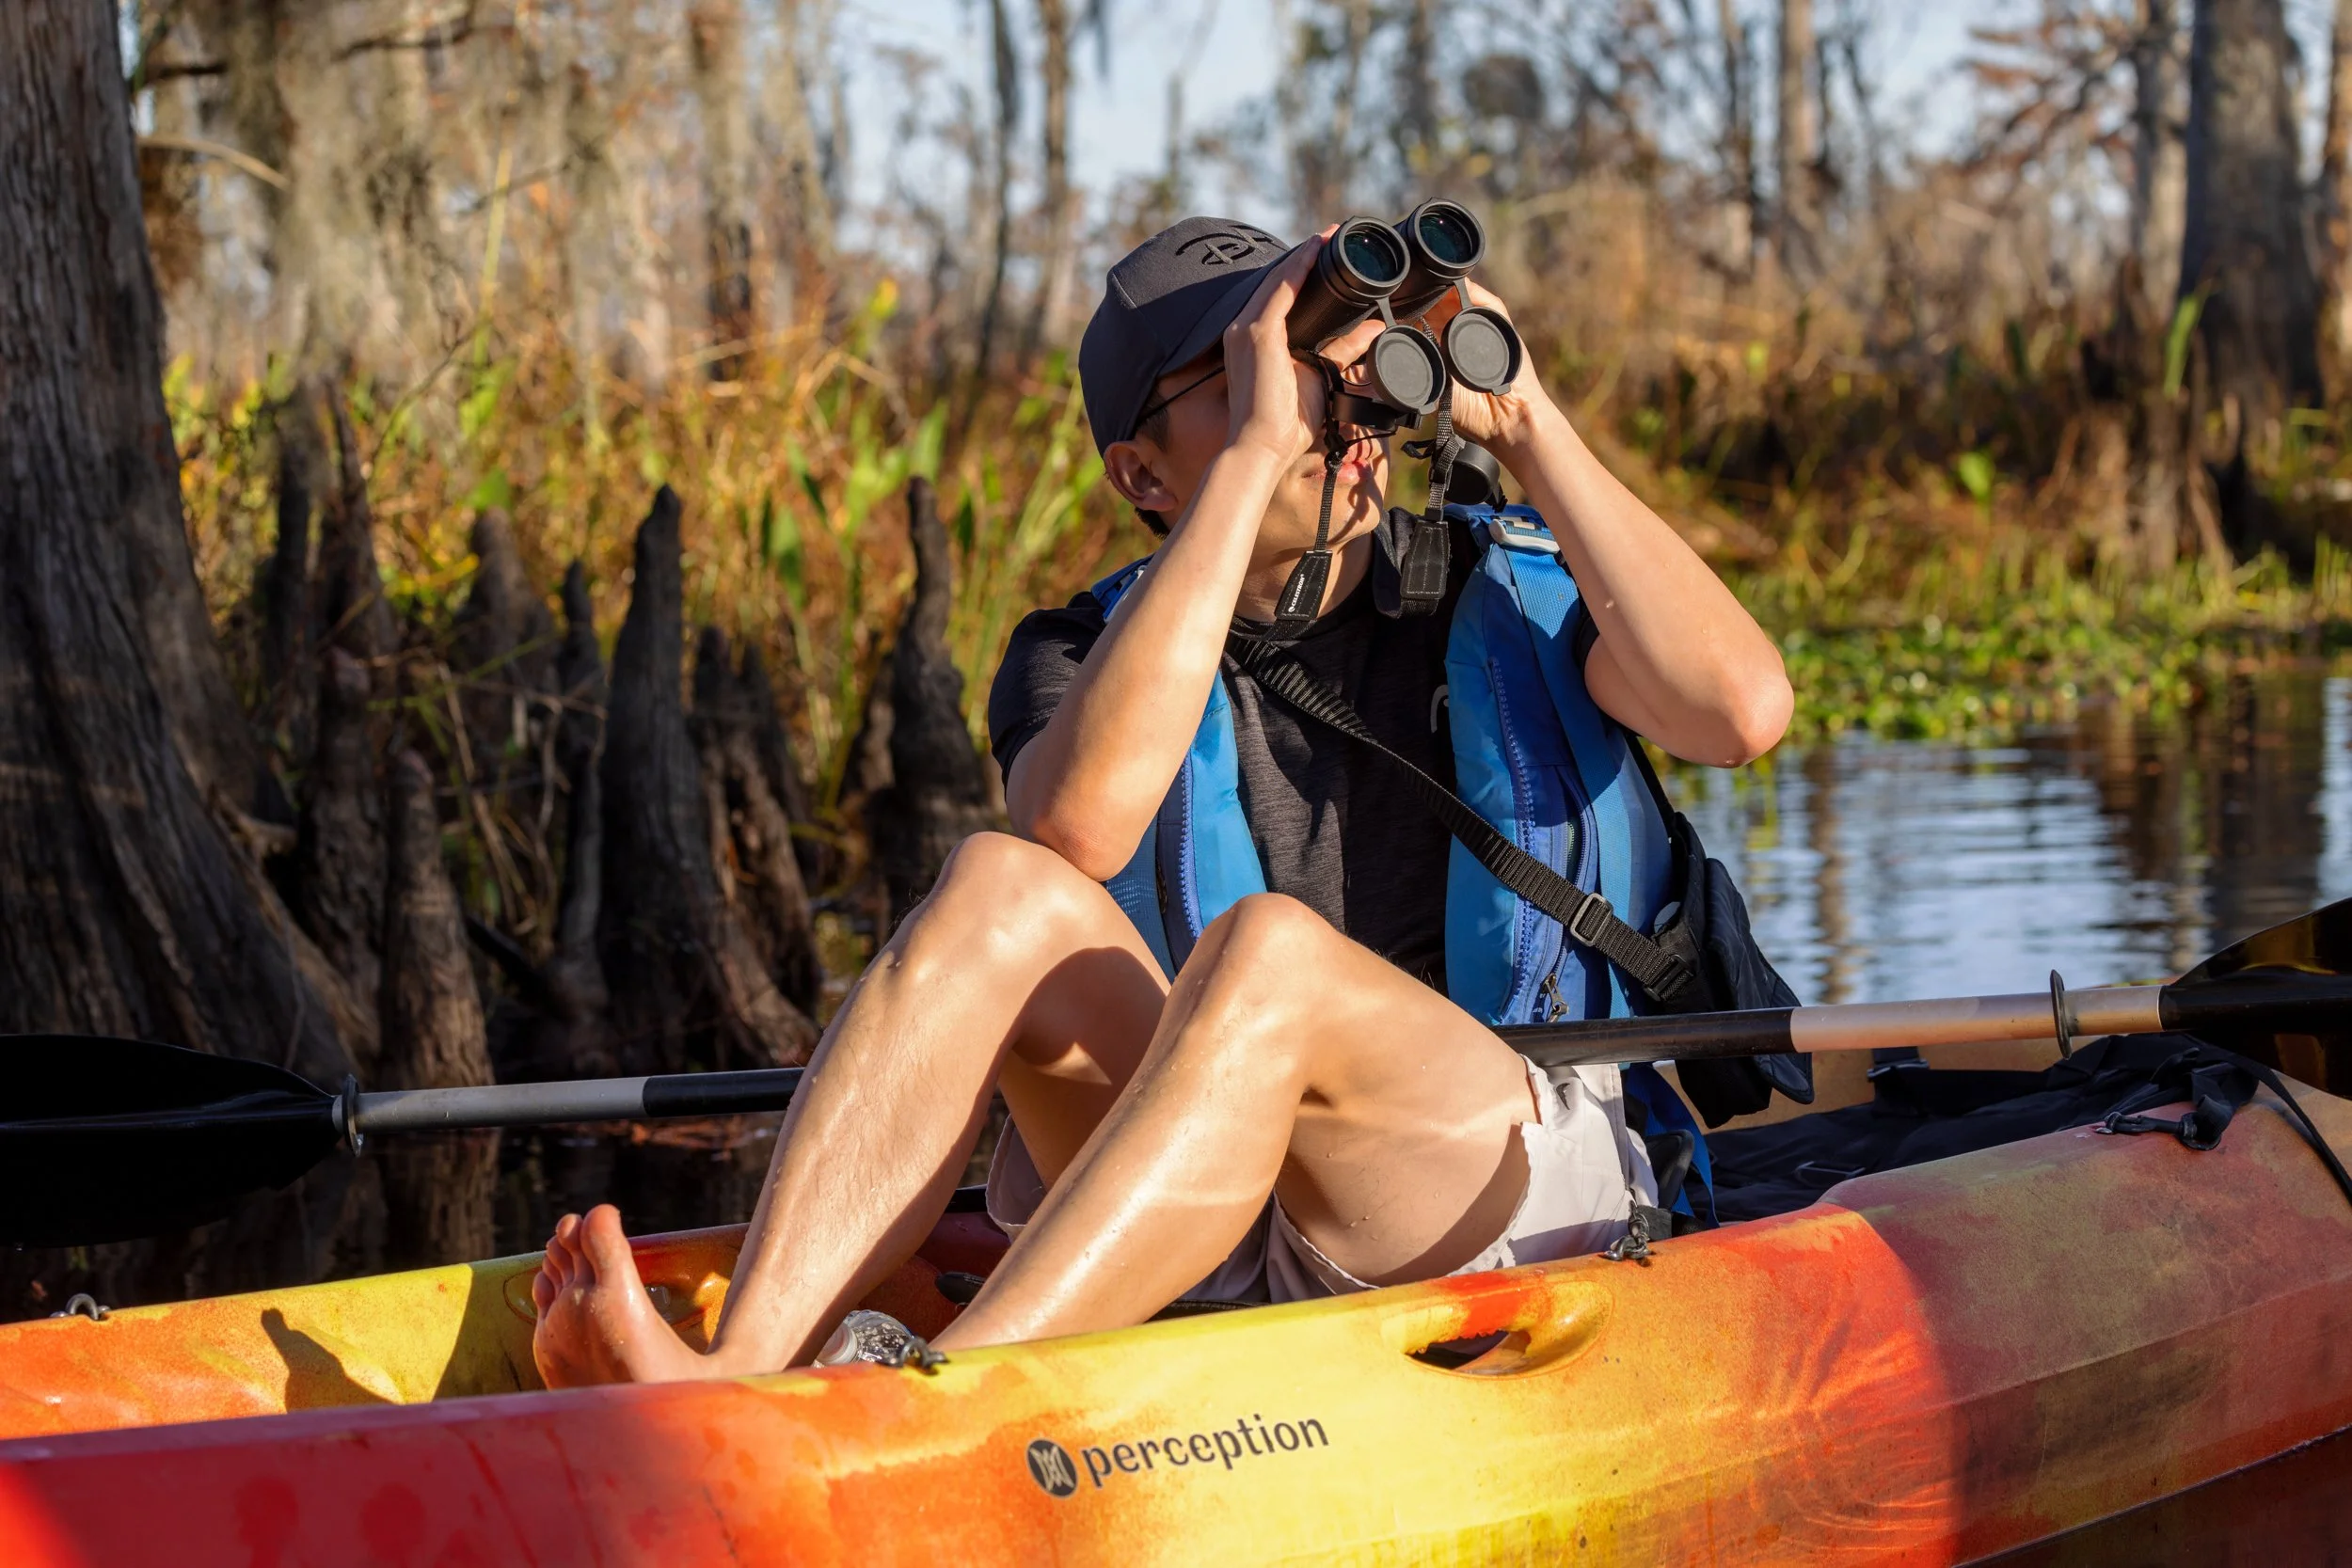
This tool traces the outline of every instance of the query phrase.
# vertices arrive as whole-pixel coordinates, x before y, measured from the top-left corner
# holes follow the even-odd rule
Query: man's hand
[[[1599,633],[1584,672],[1593,699],[1611,716],[1683,759],[1729,768],[1749,761],[1778,743],[1794,704],[1777,648],[1720,580],[1666,523],[1602,467],[1529,368],[1523,365],[1514,386],[1495,395],[1454,388],[1452,420],[1461,436],[1488,448],[1512,474],[1549,525]],[[1472,303],[1502,313],[1501,299],[1473,282],[1468,289]],[[1450,299],[1430,313],[1429,325],[1441,333],[1459,308]]]
[[[1464,438],[1489,449],[1507,463],[1511,451],[1535,439],[1545,419],[1557,411],[1531,365],[1523,364],[1514,384],[1500,394],[1473,391],[1455,382],[1452,391],[1452,420],[1456,430]],[[1427,315],[1426,325],[1442,341],[1444,328],[1460,310],[1456,296],[1450,292]],[[1474,281],[1467,284],[1471,302],[1509,318],[1509,312],[1499,297]]]
[[[1222,335],[1231,420],[1229,446],[1259,448],[1286,468],[1321,445],[1325,392],[1322,376],[1311,363],[1293,354],[1288,339],[1288,315],[1313,267],[1318,247],[1336,230],[1334,225],[1298,247],[1263,278],[1250,301]],[[1333,340],[1323,356],[1336,365],[1349,365],[1363,353],[1382,325],[1375,317]]]

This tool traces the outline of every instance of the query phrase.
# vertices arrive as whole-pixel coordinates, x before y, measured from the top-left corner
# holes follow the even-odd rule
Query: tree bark
[[[2191,99],[2187,130],[2186,225],[2182,264],[2181,293],[2205,295],[2199,325],[2214,397],[2227,431],[2222,457],[2242,471],[2251,444],[2266,444],[2285,407],[2314,402],[2319,392],[2315,289],[2303,230],[2296,131],[2288,86],[2289,49],[2280,0],[2197,0],[2190,64]]]
[[[992,824],[989,764],[976,748],[961,709],[962,678],[945,643],[952,593],[952,564],[947,535],[937,515],[932,487],[918,477],[908,483],[907,506],[916,564],[915,588],[892,655],[889,743],[891,784],[867,802],[874,851],[888,891],[893,926],[928,893],[948,853],[965,837]]]
[[[516,762],[531,756],[532,725],[554,682],[555,642],[552,622],[516,549],[511,524],[503,513],[493,508],[477,518],[469,536],[478,565],[467,597],[453,619],[452,659],[462,687],[460,702],[474,778],[497,784]]]
[[[372,692],[368,670],[339,648],[326,654],[317,731],[297,832],[291,894],[294,912],[333,969],[362,997],[374,998],[382,979],[380,949],[384,903],[386,847],[382,812],[384,786],[378,765],[382,746],[371,709]]]
[[[0,12],[0,308],[8,367],[0,379],[0,1031],[73,1031],[140,1036],[223,1053],[268,1056],[331,1084],[351,1062],[320,998],[298,971],[289,922],[207,802],[208,784],[230,805],[247,799],[255,773],[236,758],[242,727],[206,623],[181,518],[176,454],[161,393],[160,317],[146,246],[114,9],[75,0],[19,0]]]
[[[2180,116],[2185,71],[2178,0],[2138,0],[2130,55],[2134,77],[2133,132],[2134,166],[2129,220],[2130,250],[2137,259],[2148,313],[2159,323],[2169,318],[2180,292],[2180,267],[2186,185],[2186,158]]]
[[[1795,271],[1810,265],[1812,238],[1815,224],[1814,172],[1819,156],[1818,108],[1810,75],[1816,50],[1811,0],[1780,0],[1776,75],[1776,252],[1783,270]]]
[[[494,1029],[494,1057],[501,1081],[612,1075],[617,1069],[607,1013],[610,996],[597,943],[603,888],[603,816],[599,764],[607,693],[604,669],[597,645],[584,565],[576,559],[567,569],[563,591],[567,627],[557,659],[556,678],[563,708],[548,745],[563,791],[562,831],[564,848],[552,953],[544,965],[520,976],[524,1017],[502,1011]],[[504,956],[528,967],[528,958],[516,949]]]
[[[2337,0],[2330,32],[2328,92],[2318,198],[2321,279],[2327,376],[2340,397],[2352,382],[2352,0]]]
[[[763,104],[778,143],[784,167],[780,182],[786,199],[777,205],[778,222],[773,246],[793,289],[793,298],[777,302],[772,314],[788,324],[803,290],[813,279],[820,279],[831,265],[834,250],[833,214],[825,165],[811,109],[807,45],[810,33],[821,34],[820,6],[810,0],[779,0],[780,56],[765,75]]]
[[[291,756],[307,756],[317,692],[317,669],[310,639],[315,613],[311,556],[314,500],[321,467],[315,409],[310,399],[296,396],[280,407],[276,420],[278,448],[277,511],[278,533],[263,579],[262,669],[268,721]]]
[[[1041,76],[1043,92],[1041,136],[1041,168],[1044,263],[1041,280],[1019,356],[1025,366],[1032,360],[1044,335],[1055,327],[1065,307],[1073,268],[1073,247],[1076,200],[1068,167],[1071,21],[1067,0],[1036,0],[1041,44]]]
[[[1012,137],[1020,118],[1019,63],[1007,9],[1008,0],[989,0],[994,110],[992,184],[993,205],[993,262],[979,319],[974,362],[974,383],[960,427],[967,422],[976,409],[993,360],[1013,238],[1011,208]]]
[[[775,990],[747,933],[722,897],[709,849],[709,832],[696,752],[688,730],[682,697],[682,622],[678,499],[664,485],[637,536],[632,600],[614,652],[605,753],[602,762],[605,891],[627,890],[626,902],[606,900],[599,923],[599,948],[612,997],[612,1013],[622,1068],[628,1072],[677,1071],[689,1065],[777,1065],[802,1061],[816,1040],[814,1025]]]
[[[364,466],[356,433],[340,397],[327,399],[338,451],[338,483],[324,511],[318,554],[314,645],[338,647],[368,667],[373,688],[378,696],[389,697],[394,686],[390,657],[399,646],[398,626],[384,591],[373,544],[373,521]]]
[[[785,716],[757,643],[750,643],[743,649],[740,680],[743,701],[755,717],[753,738],[767,775],[769,787],[794,824],[816,823],[815,791],[802,770],[787,734]],[[792,843],[804,885],[822,888],[832,881],[836,858],[830,845],[817,837],[795,834]]]
[[[1716,0],[1722,56],[1723,156],[1732,200],[1745,220],[1745,233],[1732,250],[1743,275],[1754,267],[1756,247],[1767,231],[1756,161],[1756,120],[1746,24],[1739,15],[1735,0]]]
[[[748,42],[738,0],[699,0],[688,12],[691,79],[701,119],[709,328],[713,346],[745,343],[756,329],[752,262],[754,225],[750,189],[751,127],[744,81]],[[740,374],[744,360],[740,348],[712,357],[707,370],[713,380],[734,380]]]
[[[381,990],[382,1053],[379,1075],[386,1086],[405,1088],[469,1087],[491,1083],[484,1017],[455,890],[447,873],[431,772],[419,753],[406,751],[390,768]]]
[[[697,645],[693,721],[711,826],[712,855],[723,894],[760,950],[769,974],[784,996],[804,1013],[815,1013],[822,982],[812,911],[793,848],[789,817],[772,787],[755,738],[762,716],[755,709],[752,684],[732,667],[726,637],[717,627],[706,627]]]

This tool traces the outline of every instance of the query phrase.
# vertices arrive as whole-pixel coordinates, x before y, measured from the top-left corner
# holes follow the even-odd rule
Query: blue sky
[[[1115,22],[1110,75],[1098,74],[1091,41],[1082,44],[1073,108],[1073,173],[1096,199],[1123,178],[1158,171],[1166,161],[1165,111],[1168,80],[1184,63],[1185,119],[1193,128],[1226,120],[1235,110],[1270,94],[1284,53],[1279,27],[1279,0],[1113,0]],[[1954,68],[1966,46],[1968,26],[2020,14],[2031,0],[1953,0],[1927,7],[1884,0],[1876,48],[1884,79],[1881,96],[1891,113],[1910,114],[1934,135],[1947,135],[1966,119],[1965,89]],[[880,49],[910,49],[931,55],[978,93],[987,87],[986,7],[978,0],[847,0],[842,12],[844,57],[872,59]],[[852,79],[852,136],[861,196],[878,195],[898,104],[886,82]],[[1210,187],[1198,193],[1203,202],[1268,223],[1281,217],[1259,200]]]
[[[1164,122],[1168,78],[1184,65],[1186,121],[1195,128],[1227,119],[1238,107],[1269,95],[1283,57],[1279,21],[1284,0],[1110,0],[1116,23],[1109,77],[1097,73],[1091,42],[1081,45],[1073,105],[1073,173],[1096,203],[1122,178],[1154,172],[1166,164]],[[1891,122],[1912,126],[1918,143],[1931,150],[1950,144],[1971,121],[1969,87],[1958,66],[1969,48],[1969,28],[2028,22],[2040,9],[2039,0],[1864,0],[1877,14],[1874,47],[1882,104]],[[878,49],[909,49],[930,55],[977,93],[985,92],[989,64],[985,0],[843,0],[843,58],[872,60]],[[900,110],[884,67],[854,70],[850,85],[857,193],[868,198],[880,193],[892,122]],[[2315,111],[2332,0],[2286,0],[2289,22],[2312,66],[2305,104]],[[1210,186],[1195,190],[1200,204],[1273,225],[1285,217],[1263,199]],[[1030,7],[1013,0],[1016,14],[1025,20]],[[1613,5],[1616,0],[1576,0],[1576,4]]]

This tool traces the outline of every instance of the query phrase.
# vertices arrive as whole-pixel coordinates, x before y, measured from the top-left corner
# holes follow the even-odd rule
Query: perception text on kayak
[[[1067,1497],[1078,1490],[1080,1471],[1097,1491],[1119,1476],[1216,1465],[1230,1471],[1236,1464],[1330,1446],[1322,1421],[1313,1418],[1270,1423],[1254,1414],[1230,1427],[1080,1449],[1075,1457],[1052,1438],[1039,1438],[1029,1444],[1025,1456],[1033,1480],[1053,1497]]]

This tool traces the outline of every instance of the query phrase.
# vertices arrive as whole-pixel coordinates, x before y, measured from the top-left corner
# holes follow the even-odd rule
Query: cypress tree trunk
[[[2344,395],[2352,373],[2352,0],[2336,0],[2330,37],[2328,87],[2320,183],[2318,225],[2327,375],[2339,397]]]
[[[1041,73],[1043,94],[1041,138],[1043,273],[1019,356],[1024,367],[1032,360],[1045,333],[1051,330],[1064,309],[1074,266],[1072,252],[1077,197],[1069,178],[1068,144],[1071,75],[1071,21],[1067,0],[1038,0],[1037,9],[1041,47]]]
[[[2148,314],[2161,320],[2169,317],[2178,295],[2186,172],[2179,107],[2183,74],[2179,0],[2138,0],[2130,55],[2134,76],[2134,172],[2130,215],[2130,250],[2137,261]]]
[[[2197,0],[2192,41],[2187,150],[2187,215],[2180,281],[2184,297],[2204,292],[2200,328],[2215,405],[2223,415],[2227,445],[2220,453],[2238,482],[2224,481],[2224,513],[2242,530],[2243,506],[2231,506],[2233,491],[2245,498],[2243,476],[2249,444],[2264,443],[2286,407],[2314,401],[2319,391],[2316,292],[2305,241],[2296,131],[2288,82],[2289,48],[2280,0]]]
[[[744,80],[749,41],[737,0],[698,0],[688,14],[691,79],[701,119],[709,327],[713,346],[744,343],[756,327],[752,265],[754,213],[750,193],[752,134]],[[740,348],[712,357],[708,370],[713,380],[732,380],[740,373],[744,356]]]
[[[1814,217],[1814,166],[1818,157],[1818,107],[1809,75],[1816,51],[1811,0],[1781,0],[1776,64],[1776,255],[1783,271],[1793,271],[1810,263]]]
[[[0,12],[0,332],[8,368],[0,378],[0,1032],[59,1030],[135,1035],[226,1053],[265,1055],[330,1084],[351,1067],[323,1001],[299,973],[292,926],[213,809],[248,797],[256,775],[238,756],[249,748],[206,623],[181,518],[176,454],[162,397],[158,305],[144,236],[114,8],[89,0],[15,0]]]

